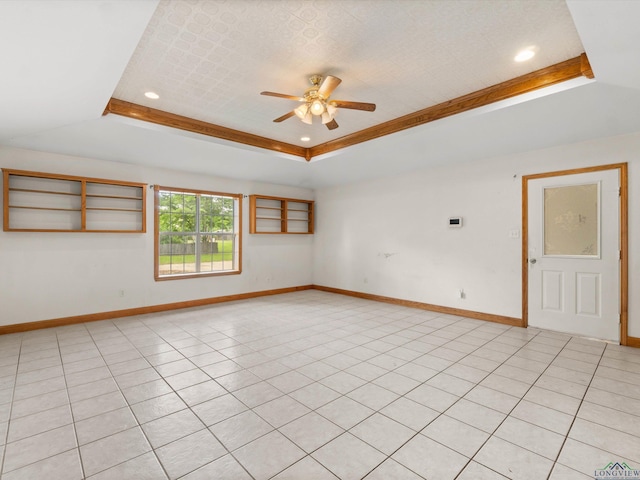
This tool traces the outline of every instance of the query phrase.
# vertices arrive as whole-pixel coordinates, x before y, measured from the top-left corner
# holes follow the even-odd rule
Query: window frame
[[[154,185],[154,279],[157,281],[174,280],[205,277],[213,277],[231,275],[237,275],[242,273],[242,238],[243,220],[242,216],[243,210],[242,206],[243,194],[238,194],[192,189],[171,187]],[[166,191],[180,193],[190,194],[199,196],[204,195],[225,197],[232,198],[237,202],[237,221],[238,229],[232,233],[236,236],[237,244],[237,269],[214,272],[183,273],[164,275],[160,275],[159,247],[160,243],[160,191]],[[195,232],[196,236],[204,233],[211,234],[211,232]]]

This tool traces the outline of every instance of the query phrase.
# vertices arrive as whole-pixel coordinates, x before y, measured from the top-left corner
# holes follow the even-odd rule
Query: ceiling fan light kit
[[[326,125],[329,130],[336,129],[338,125],[334,118],[338,108],[344,108],[367,111],[374,111],[376,107],[375,104],[358,102],[340,101],[339,100],[333,101],[329,99],[334,90],[341,82],[340,78],[329,75],[324,78],[320,75],[314,75],[309,78],[312,85],[301,97],[265,91],[260,95],[273,96],[293,100],[304,103],[290,112],[274,120],[277,124],[295,115],[305,124],[313,124],[313,116],[317,116],[321,117],[322,124]]]
[[[322,124],[326,124],[332,121],[334,117],[337,110],[337,109],[338,108],[333,105],[329,104],[326,105],[326,109],[322,114]]]
[[[321,115],[325,112],[325,108],[324,103],[319,99],[317,99],[312,102],[311,106],[311,110],[312,114],[317,115]]]
[[[299,117],[302,122],[308,124],[312,124],[312,113],[309,105],[307,104],[303,104],[294,110],[295,114]]]

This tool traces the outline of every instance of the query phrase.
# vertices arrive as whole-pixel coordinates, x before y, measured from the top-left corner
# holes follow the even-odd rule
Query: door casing
[[[528,327],[528,279],[529,275],[528,268],[528,237],[529,233],[528,214],[528,180],[585,173],[616,169],[619,170],[620,191],[619,226],[620,250],[621,254],[620,267],[620,345],[628,345],[628,182],[627,163],[605,165],[527,175],[522,177],[522,327]]]

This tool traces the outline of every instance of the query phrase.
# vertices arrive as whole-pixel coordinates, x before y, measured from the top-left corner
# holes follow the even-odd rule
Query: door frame
[[[522,326],[526,328],[528,324],[528,236],[529,229],[528,220],[528,181],[550,177],[570,175],[616,169],[619,171],[620,193],[619,214],[620,261],[620,345],[628,345],[628,208],[628,182],[627,163],[605,165],[573,169],[527,175],[522,177]]]

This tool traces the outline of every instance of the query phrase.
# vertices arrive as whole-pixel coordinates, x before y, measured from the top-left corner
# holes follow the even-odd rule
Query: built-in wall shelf
[[[250,233],[255,234],[314,234],[314,202],[309,200],[294,199],[259,195],[250,195]]]
[[[140,183],[17,170],[3,169],[3,230],[11,232],[91,232],[114,233],[144,233],[146,229],[146,185]]]

